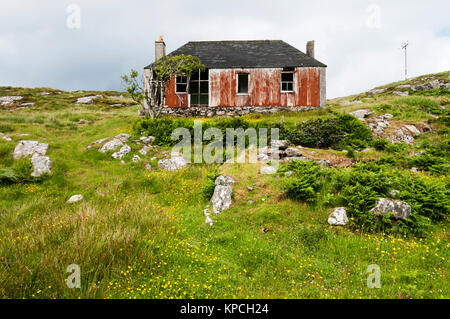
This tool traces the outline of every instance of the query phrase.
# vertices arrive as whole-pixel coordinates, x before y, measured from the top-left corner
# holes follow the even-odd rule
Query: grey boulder
[[[397,220],[404,219],[408,218],[411,214],[411,210],[412,210],[410,205],[402,201],[384,198],[379,198],[376,202],[376,206],[370,211],[376,216],[381,215],[385,215],[389,213],[393,213],[392,218]]]
[[[104,144],[99,150],[99,152],[104,153],[111,150],[115,150],[118,148],[123,146],[125,144],[119,139],[116,138]]]
[[[328,219],[328,223],[333,226],[343,226],[348,225],[349,221],[347,216],[346,209],[345,207],[338,207],[340,208],[335,208],[334,210],[330,215]]]
[[[40,143],[36,141],[31,141],[23,140],[18,143],[13,153],[13,157],[15,161],[23,157],[26,157],[35,154],[41,155],[45,155],[48,149],[48,144],[42,143]]]
[[[31,159],[31,162],[33,167],[33,171],[30,176],[36,177],[40,177],[42,174],[47,173],[51,173],[51,170],[53,166],[53,163],[49,157],[40,155],[34,153]]]

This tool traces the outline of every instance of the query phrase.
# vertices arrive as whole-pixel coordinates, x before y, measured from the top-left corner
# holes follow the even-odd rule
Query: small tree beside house
[[[152,72],[146,76],[150,77],[144,81],[140,80],[138,71],[132,69],[129,75],[123,75],[121,78],[123,84],[127,91],[131,95],[132,99],[141,105],[141,115],[155,119],[159,117],[165,104],[165,93],[168,85],[173,76],[183,76],[187,78],[186,91],[189,92],[189,85],[191,76],[195,73],[200,71],[204,71],[205,67],[201,62],[199,58],[189,55],[179,55],[175,56],[164,56],[152,65]]]

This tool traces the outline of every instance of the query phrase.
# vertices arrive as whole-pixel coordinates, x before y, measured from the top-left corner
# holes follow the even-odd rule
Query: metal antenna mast
[[[407,48],[409,44],[408,40],[407,42],[406,42],[402,45],[401,49],[403,49],[405,53],[405,80],[409,79],[408,78],[407,67]]]

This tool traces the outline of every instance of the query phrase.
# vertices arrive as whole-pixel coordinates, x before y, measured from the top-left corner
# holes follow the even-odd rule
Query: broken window
[[[237,94],[248,94],[249,80],[249,74],[247,73],[238,73]]]
[[[293,92],[294,90],[294,73],[292,72],[284,72],[282,73],[281,74],[281,92]]]
[[[176,93],[186,93],[187,89],[187,77],[185,76],[176,76]]]

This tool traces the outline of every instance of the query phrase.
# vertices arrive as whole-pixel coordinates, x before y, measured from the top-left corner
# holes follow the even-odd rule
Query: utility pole
[[[401,49],[403,49],[405,53],[405,80],[409,79],[408,78],[407,67],[407,48],[409,44],[408,40],[407,42],[406,42],[402,45]]]

